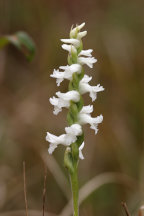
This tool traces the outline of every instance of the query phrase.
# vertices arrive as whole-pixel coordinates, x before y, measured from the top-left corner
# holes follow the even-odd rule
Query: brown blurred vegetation
[[[98,61],[91,71],[85,66],[85,72],[93,76],[92,85],[99,83],[105,87],[105,91],[99,94],[94,106],[94,115],[103,114],[105,119],[99,127],[99,133],[95,136],[89,127],[85,126],[85,147],[84,152],[85,160],[79,163],[79,180],[81,186],[95,176],[105,172],[119,172],[129,175],[136,183],[136,187],[113,183],[104,185],[90,195],[80,207],[80,215],[99,216],[123,215],[121,201],[126,201],[133,215],[137,215],[138,208],[144,202],[144,150],[143,146],[144,130],[144,108],[143,104],[144,78],[144,1],[140,0],[89,0],[84,1],[56,0],[0,0],[0,35],[11,34],[20,30],[26,31],[34,40],[37,48],[35,57],[32,63],[28,63],[20,52],[10,45],[0,52],[0,206],[1,212],[24,209],[25,207],[23,194],[22,161],[26,160],[27,193],[29,209],[42,210],[42,196],[44,172],[44,166],[42,158],[42,152],[47,152],[48,144],[45,140],[46,130],[57,135],[63,133],[66,122],[66,109],[56,117],[52,113],[53,108],[48,101],[49,97],[53,96],[58,88],[56,87],[55,80],[50,78],[53,69],[67,64],[67,53],[61,49],[60,38],[67,38],[72,24],[86,22],[86,27],[88,34],[84,40],[85,49],[92,48]],[[67,173],[63,166],[63,156],[64,148],[61,147],[55,151],[53,160],[47,153],[48,161],[46,204],[46,210],[57,214],[61,212],[70,197],[70,190],[67,185],[68,181]],[[66,81],[59,87],[62,92],[68,90]],[[84,99],[86,104],[91,103],[87,94]],[[62,172],[58,170],[60,165]]]

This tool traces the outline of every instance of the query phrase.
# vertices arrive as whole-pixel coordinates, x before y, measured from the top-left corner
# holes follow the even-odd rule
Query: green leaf
[[[31,61],[33,58],[35,54],[35,45],[33,41],[27,33],[23,32],[18,32],[13,35],[4,36],[0,37],[0,49],[1,49],[5,46],[9,44],[12,44],[13,45],[23,53],[26,57],[28,61]]]

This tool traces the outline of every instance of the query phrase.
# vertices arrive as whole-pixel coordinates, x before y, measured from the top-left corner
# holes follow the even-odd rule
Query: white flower
[[[83,50],[80,52],[78,56],[80,56],[85,55],[83,56],[91,57],[93,55],[91,54],[93,50],[91,49],[87,49],[89,50]]]
[[[85,23],[80,24],[82,25],[77,25],[74,29],[72,26],[70,33],[70,37],[75,37],[77,32],[79,32],[85,25]]]
[[[99,83],[97,86],[92,86],[87,83],[93,78],[88,76],[89,75],[84,75],[83,79],[80,81],[79,86],[79,90],[81,94],[83,94],[89,92],[90,94],[91,99],[92,97],[92,101],[95,101],[97,97],[97,92],[103,91],[104,89],[102,85],[101,87]]]
[[[70,53],[77,53],[77,52],[76,48],[72,45],[63,44],[62,47],[62,48]]]
[[[64,79],[71,80],[72,78],[72,74],[76,72],[79,73],[81,73],[81,70],[82,68],[80,64],[71,64],[73,65],[68,66],[70,65],[64,66],[60,66],[59,68],[65,71],[61,72],[59,70],[55,70],[54,69],[53,74],[50,75],[51,77],[56,78],[57,87],[58,86],[60,86],[60,84]]]
[[[82,161],[84,158],[84,157],[82,153],[82,149],[84,148],[84,142],[80,145],[79,150],[79,157]]]
[[[53,106],[54,104],[54,109],[53,113],[56,115],[60,112],[62,111],[62,107],[64,107],[68,108],[70,106],[70,102],[71,100],[75,102],[78,102],[80,100],[80,96],[78,92],[74,90],[70,91],[69,91],[65,93],[57,92],[56,91],[56,95],[59,97],[57,99],[56,97],[50,98],[50,102]]]
[[[103,121],[103,117],[102,115],[95,117],[96,118],[91,117],[90,113],[93,111],[93,106],[87,105],[89,106],[84,106],[80,112],[79,115],[79,123],[82,124],[87,124],[87,123],[91,125],[91,126],[90,128],[95,130],[95,135],[98,131],[97,126],[99,126],[97,125]]]
[[[50,144],[48,151],[50,155],[51,154],[52,154],[55,149],[56,149],[59,144],[61,144],[65,146],[69,146],[74,142],[77,140],[77,136],[81,135],[82,133],[82,129],[80,125],[78,124],[74,124],[69,127],[66,127],[65,130],[66,134],[63,134],[59,136],[56,136],[48,132],[47,131],[46,142],[47,140]]]
[[[61,39],[62,42],[74,45],[76,48],[80,47],[80,41],[77,39]]]
[[[76,26],[76,27],[71,29],[70,33],[70,37],[72,38],[76,38],[80,40],[82,38],[85,36],[86,36],[87,32],[87,31],[80,32],[80,31],[85,25],[85,23],[81,23],[83,24]]]
[[[83,64],[81,65],[85,64],[91,68],[93,68],[93,64],[96,62],[98,62],[96,61],[98,60],[93,57],[78,57],[78,63]]]

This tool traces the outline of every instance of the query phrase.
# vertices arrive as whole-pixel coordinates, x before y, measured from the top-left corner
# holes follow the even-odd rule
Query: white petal
[[[94,63],[98,61],[93,57],[86,57],[88,58],[84,57],[78,57],[78,63],[83,64],[81,65],[85,64],[91,68],[92,68]]]
[[[60,83],[64,80],[64,76],[63,72],[60,72],[59,70],[55,70],[52,72],[54,73],[49,76],[57,79],[56,80],[57,86],[60,86]]]
[[[77,52],[76,48],[72,45],[63,44],[62,47],[62,48],[70,53],[77,53]]]
[[[50,103],[54,106],[54,109],[53,114],[57,115],[58,113],[62,111],[62,107],[69,107],[69,102],[65,101],[60,101],[60,99],[55,97],[49,99]]]
[[[104,89],[102,85],[101,87],[99,83],[97,86],[91,86],[91,90],[88,92],[90,92],[90,96],[92,99],[92,101],[95,101],[97,97],[97,92],[104,91]]]
[[[89,114],[93,112],[93,105],[89,105],[87,106],[83,106],[80,112],[81,115],[82,113],[85,114]]]
[[[74,135],[70,134],[66,134],[65,141],[65,145],[68,146],[75,142],[77,139],[78,138]]]
[[[51,143],[50,144],[48,150],[49,154],[52,154],[53,152],[57,147],[58,146]]]
[[[73,90],[71,91],[65,92],[67,93],[56,92],[56,95],[61,99],[65,101],[69,101],[70,103],[71,100],[75,102],[78,102],[80,99],[80,95],[78,91]]]
[[[84,157],[82,153],[82,149],[84,148],[84,141],[79,148],[79,157],[82,161],[84,158]]]
[[[78,39],[80,39],[87,35],[87,31],[82,31],[84,32],[79,32],[77,36]]]
[[[92,80],[92,77],[88,76],[89,75],[84,75],[84,76],[81,81],[82,83],[84,83],[82,82],[87,83]]]
[[[86,94],[84,93],[91,92],[92,91],[92,87],[88,84],[83,82],[80,82],[79,86],[79,90],[81,94]]]
[[[53,74],[50,75],[50,77],[57,78],[63,78],[63,74],[58,70],[55,70],[54,68]]]
[[[78,30],[80,30],[85,26],[85,22],[84,22],[81,24],[76,26],[75,29],[78,28]],[[74,29],[73,28],[73,30],[74,30]]]
[[[77,124],[73,124],[73,125],[70,126],[72,127],[66,127],[65,130],[67,134],[71,134],[77,136],[81,135],[82,133],[82,129],[81,125]]]
[[[74,72],[81,73],[82,66],[79,64],[71,64],[73,65],[69,66],[69,68],[74,74]]]
[[[73,45],[77,48],[80,46],[80,41],[77,39],[61,39],[61,41],[65,43],[69,43]]]
[[[83,50],[80,52],[78,56],[80,56],[85,55],[83,56],[91,57],[93,55],[91,54],[93,50],[91,49],[87,49],[89,50]]]
[[[97,128],[99,123],[101,123],[103,121],[103,117],[101,114],[99,117],[98,115],[95,119],[94,117],[93,123],[92,123],[90,128],[94,130],[95,130],[95,134],[97,134],[98,130]]]
[[[81,73],[82,66],[79,64],[73,64],[69,66],[60,66],[59,68],[63,70],[64,70],[65,74],[65,79],[68,75],[69,78],[69,75],[67,74],[71,74],[71,77],[73,73],[78,72],[76,73]]]
[[[85,26],[85,22],[84,22],[76,27],[79,29],[80,30]]]
[[[65,71],[65,70],[69,70],[69,67],[71,66],[67,65],[65,66],[60,66],[59,68]]]

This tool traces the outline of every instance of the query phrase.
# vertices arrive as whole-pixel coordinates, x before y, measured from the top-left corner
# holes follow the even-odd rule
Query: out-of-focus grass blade
[[[21,51],[26,57],[28,61],[31,61],[33,58],[35,54],[35,45],[33,41],[27,33],[23,32],[18,32],[13,35],[4,36],[0,37],[0,49],[9,44],[12,44],[13,45]]]

